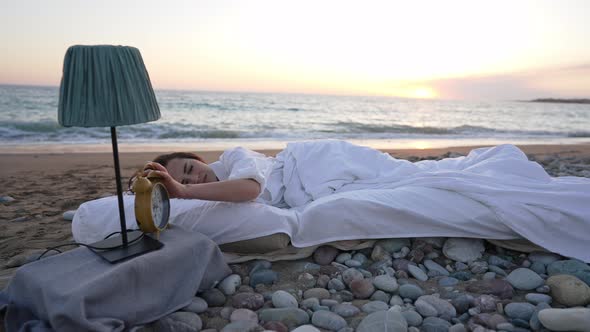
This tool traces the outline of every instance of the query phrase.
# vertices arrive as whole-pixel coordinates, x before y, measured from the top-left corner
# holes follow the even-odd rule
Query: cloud
[[[486,100],[490,99],[501,100],[520,100],[545,97],[564,98],[590,98],[590,62],[576,65],[558,68],[547,68],[522,72],[491,75],[472,76],[448,78],[427,81],[422,83],[434,89],[442,98],[457,99],[475,99]]]

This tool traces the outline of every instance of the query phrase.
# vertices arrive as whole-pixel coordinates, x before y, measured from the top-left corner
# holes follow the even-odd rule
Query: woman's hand
[[[161,182],[166,188],[171,198],[182,198],[186,197],[186,186],[180,183],[171,177],[166,168],[162,165],[158,163],[154,162],[148,162],[144,167],[144,176],[153,177],[157,177],[161,178]]]

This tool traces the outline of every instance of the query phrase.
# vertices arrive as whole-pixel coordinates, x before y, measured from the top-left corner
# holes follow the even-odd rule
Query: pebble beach
[[[197,294],[190,305],[155,322],[140,327],[139,331],[295,331],[299,332],[328,331],[350,332],[355,331],[453,331],[590,331],[590,267],[587,263],[544,251],[521,252],[509,249],[485,239],[441,238],[378,239],[370,248],[353,251],[342,251],[328,245],[317,248],[311,257],[293,261],[275,261],[259,260],[230,265],[232,272],[214,288]],[[0,238],[0,288],[6,287],[18,267],[35,260],[46,248],[71,241],[71,220],[78,206],[85,201],[116,194],[111,154],[105,153],[7,153],[0,156],[0,167],[5,170],[3,187],[0,191],[0,227],[4,230]],[[590,178],[590,144],[572,145],[538,145],[520,146],[530,159],[541,164],[551,176],[577,176]],[[414,161],[455,157],[467,154],[473,147],[457,147],[426,150],[383,150],[395,157]],[[122,172],[125,180],[156,153],[121,153]],[[207,162],[215,161],[222,151],[208,151],[202,155]],[[264,154],[273,155],[278,151],[268,150]]]

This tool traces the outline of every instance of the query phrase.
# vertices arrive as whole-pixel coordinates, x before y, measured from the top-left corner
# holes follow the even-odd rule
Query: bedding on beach
[[[436,161],[428,160],[414,163],[396,159],[385,153],[341,141],[331,141],[290,143],[275,159],[254,154],[254,159],[232,158],[240,154],[246,156],[251,153],[244,149],[233,149],[224,154],[216,166],[210,164],[216,172],[224,166],[231,179],[232,164],[242,163],[243,170],[256,169],[259,175],[251,176],[262,184],[263,192],[256,202],[236,203],[175,199],[171,200],[170,224],[205,234],[219,245],[280,233],[288,234],[294,247],[307,247],[339,240],[438,236],[501,239],[524,238],[548,250],[589,262],[590,258],[585,239],[590,230],[590,179],[575,177],[550,177],[539,164],[529,161],[524,153],[511,144],[473,150],[467,156]],[[116,197],[109,197],[82,204],[75,215],[72,227],[74,237],[78,242],[89,243],[99,240],[119,228]],[[135,228],[133,209],[133,196],[125,196],[125,208],[129,228]]]

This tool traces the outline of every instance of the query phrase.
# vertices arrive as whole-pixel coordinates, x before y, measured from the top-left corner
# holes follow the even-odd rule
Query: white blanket
[[[468,156],[437,161],[425,161],[414,163],[395,159],[386,154],[340,141],[328,141],[324,144],[292,143],[276,157],[284,162],[285,200],[294,208],[287,210],[256,203],[230,203],[193,200],[172,200],[171,223],[203,233],[219,244],[255,238],[276,233],[288,233],[295,247],[305,247],[339,240],[438,236],[501,239],[525,238],[551,251],[590,262],[590,252],[586,243],[590,228],[590,179],[574,177],[551,178],[538,163],[531,162],[516,146],[508,145],[473,150]],[[72,228],[75,240],[86,243],[95,241],[118,229],[116,197],[84,203],[77,211]],[[134,227],[133,196],[128,196],[125,200],[128,227]]]

